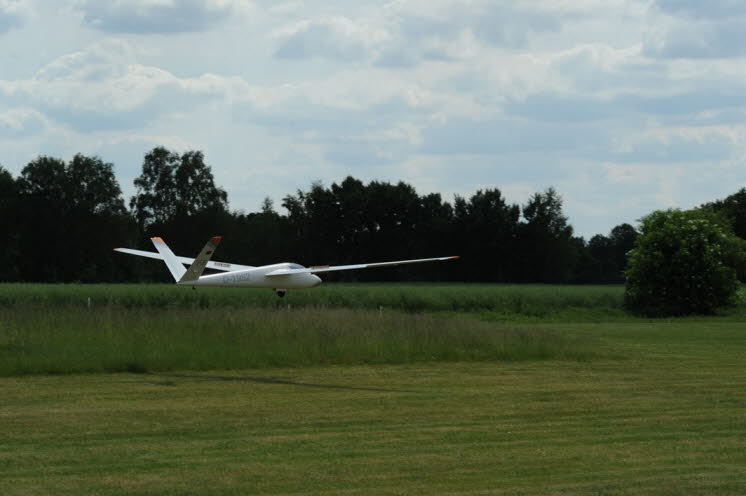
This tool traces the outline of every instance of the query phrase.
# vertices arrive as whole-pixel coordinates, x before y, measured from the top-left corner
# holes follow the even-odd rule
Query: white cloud
[[[29,14],[28,7],[24,5],[21,1],[15,0],[0,0],[0,34],[1,34],[15,28],[21,27],[25,22]]]
[[[654,0],[653,5],[664,13],[696,19],[731,19],[735,17],[746,17],[746,3],[740,0],[709,0],[705,2],[698,0]]]
[[[399,26],[404,38],[409,40],[436,39],[452,39],[464,30],[468,30],[477,38],[487,43],[506,48],[518,48],[526,46],[532,36],[538,33],[559,31],[567,12],[549,10],[531,2],[493,2],[486,0],[475,0],[460,2],[437,0],[397,0],[387,4],[386,13]]]
[[[235,78],[206,74],[196,78],[179,78],[167,71],[138,63],[129,44],[120,40],[107,40],[80,51],[59,57],[37,71],[33,77],[26,80],[0,81],[0,94],[36,106],[52,117],[79,129],[134,128],[162,115],[198,105],[214,98],[227,99],[237,87],[245,86]]]
[[[48,122],[46,118],[42,113],[30,108],[14,108],[4,111],[0,111],[0,138],[6,136],[16,138],[40,133],[48,126]]]
[[[93,28],[112,33],[138,33],[142,34],[196,32],[208,29],[227,19],[233,12],[236,2],[224,0],[79,0],[76,7],[82,12],[85,23]]]
[[[648,42],[645,48],[646,54],[657,57],[676,58],[729,58],[746,56],[746,17],[741,18],[699,22],[689,20],[676,22],[659,35]]]
[[[341,16],[334,16],[327,18],[301,21],[277,31],[275,37],[277,41],[276,56],[281,58],[294,59],[300,59],[310,57],[322,57],[331,59],[352,60],[364,59],[368,57],[371,51],[388,39],[390,35],[385,30],[370,27]]]
[[[693,0],[656,0],[650,9],[651,27],[645,41],[644,53],[648,56],[675,59],[720,59],[746,56],[746,3],[736,0],[715,0],[704,2]]]

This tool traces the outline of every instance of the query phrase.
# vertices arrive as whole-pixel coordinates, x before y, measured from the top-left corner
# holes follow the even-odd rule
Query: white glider
[[[211,257],[222,237],[212,237],[195,259],[176,256],[160,237],[150,238],[158,252],[151,252],[125,248],[115,248],[116,251],[134,255],[164,260],[177,285],[261,288],[274,289],[279,296],[283,297],[287,289],[300,289],[318,286],[323,281],[314,274],[327,272],[399,265],[426,262],[450,260],[460,258],[455,256],[339,266],[316,266],[306,267],[293,263],[280,263],[258,267],[211,261]],[[206,268],[221,271],[222,273],[202,275]],[[190,266],[187,270],[184,265]]]

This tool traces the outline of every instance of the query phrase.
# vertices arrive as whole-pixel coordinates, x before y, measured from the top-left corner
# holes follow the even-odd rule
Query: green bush
[[[744,261],[744,241],[732,234],[729,228],[710,212],[702,210],[683,211],[676,209],[656,211],[641,219],[640,233],[634,249],[630,251],[628,268],[626,272],[625,305],[628,310],[651,317],[675,316],[693,314],[712,314],[722,307],[734,304],[739,286],[736,269]]]

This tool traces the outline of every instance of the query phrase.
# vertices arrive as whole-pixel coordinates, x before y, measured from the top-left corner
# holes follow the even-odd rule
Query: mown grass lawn
[[[323,492],[341,494],[741,495],[746,494],[746,323],[712,318],[649,322],[539,324],[545,328],[584,340],[593,336],[602,356],[586,361],[564,360],[340,366],[245,371],[27,376],[0,379],[0,495],[70,494],[172,495],[314,494]]]

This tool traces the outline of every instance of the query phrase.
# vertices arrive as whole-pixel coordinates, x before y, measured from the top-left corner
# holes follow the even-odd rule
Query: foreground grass
[[[308,307],[400,310],[410,312],[433,311],[487,311],[505,314],[542,318],[567,309],[577,309],[622,314],[623,286],[496,285],[492,284],[326,284],[314,289],[289,291],[285,298],[280,299],[270,290],[231,288],[201,288],[194,290],[169,284],[74,285],[54,284],[0,284],[0,307],[13,307],[19,304],[35,303],[49,307],[88,307],[98,308],[113,305],[129,308],[233,308],[259,307],[266,308]]]
[[[12,374],[45,371],[67,372],[63,375],[0,376],[0,496],[101,494],[105,495],[384,494],[639,495],[742,495],[746,493],[746,325],[743,307],[720,317],[648,321],[620,314],[612,293],[622,288],[526,287],[512,295],[504,286],[429,286],[361,287],[343,285],[296,293],[304,298],[279,300],[270,293],[236,290],[205,292],[162,286],[50,286],[0,285],[0,367]],[[74,370],[129,370],[140,373],[70,375]],[[488,355],[500,349],[519,349],[528,342],[527,355]],[[593,360],[564,360],[583,349],[593,348]],[[406,313],[423,306],[439,312],[437,316]],[[606,290],[612,303],[600,304]],[[253,295],[267,300],[253,306]],[[456,314],[468,307],[471,317]]]
[[[255,308],[238,310],[214,309],[127,309],[111,306],[95,309],[19,305],[13,308],[0,308],[0,376],[34,373],[60,373],[118,371],[142,372],[183,369],[196,370],[221,370],[330,364],[397,363],[432,361],[526,360],[558,358],[583,359],[591,355],[590,339],[580,342],[546,330],[510,327],[458,316],[438,317],[389,311],[302,308],[285,310]]]
[[[312,494],[326,492],[341,494],[679,495],[742,495],[746,493],[746,335],[744,324],[710,319],[685,321],[544,325],[549,330],[582,340],[592,336],[615,357],[587,361],[543,361],[341,366],[254,371],[32,376],[0,379],[0,494],[11,496],[46,494],[177,495]]]

